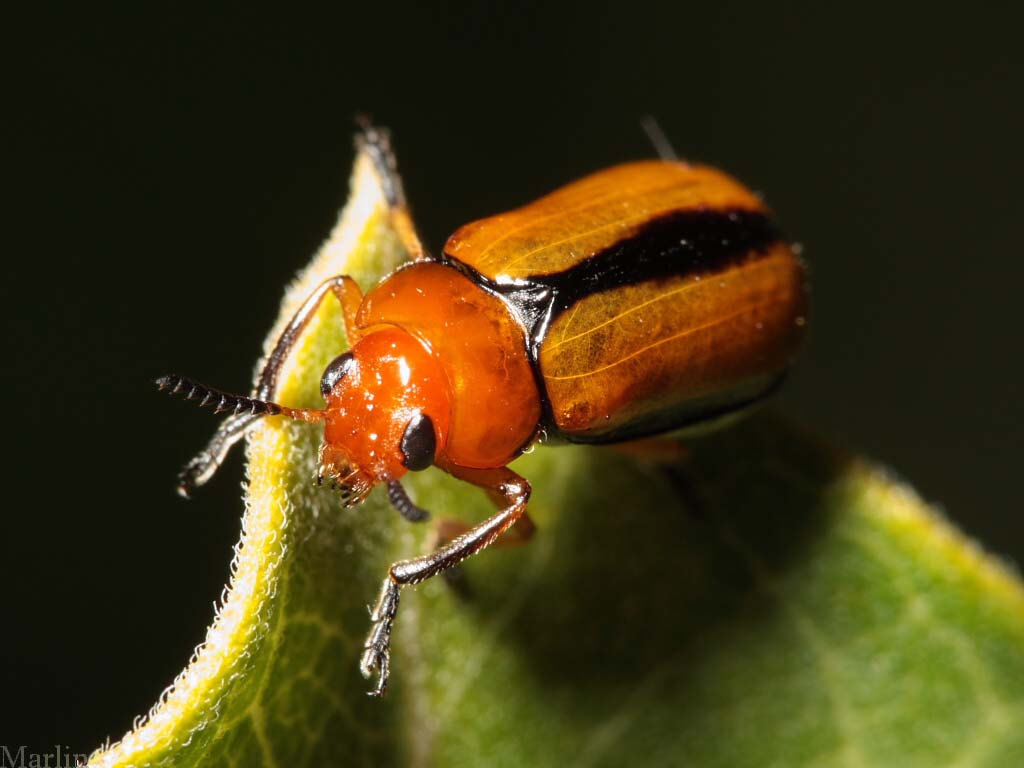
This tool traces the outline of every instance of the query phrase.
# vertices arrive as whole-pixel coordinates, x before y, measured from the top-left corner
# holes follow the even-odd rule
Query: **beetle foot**
[[[399,601],[399,586],[389,575],[384,581],[379,599],[376,606],[371,613],[373,624],[365,642],[360,664],[360,669],[364,677],[368,679],[376,672],[378,676],[377,683],[367,694],[378,697],[383,696],[386,691],[389,676],[390,658],[389,648],[391,632]]]

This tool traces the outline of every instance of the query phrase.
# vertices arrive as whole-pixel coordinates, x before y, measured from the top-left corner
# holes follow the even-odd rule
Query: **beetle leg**
[[[514,527],[510,529],[495,542],[493,546],[517,546],[529,542],[533,537],[536,531],[536,525],[528,512],[524,512]],[[438,546],[442,546],[470,530],[473,526],[465,521],[452,518],[445,518],[437,521],[436,526],[436,534]]]
[[[259,397],[269,400],[275,392],[280,371],[291,350],[329,293],[334,295],[342,305],[347,332],[354,331],[348,326],[354,319],[362,295],[355,281],[347,276],[342,275],[330,278],[319,285],[297,311],[277,341],[274,348],[268,357],[259,377],[256,390]],[[355,341],[349,339],[350,346]]]
[[[346,275],[342,275],[330,281],[332,290],[340,303],[342,308],[347,341],[350,349],[358,342],[362,335],[356,323],[356,316],[363,299],[362,291],[354,279]]]
[[[194,456],[179,472],[177,490],[178,494],[185,498],[189,498],[196,488],[206,483],[213,475],[223,462],[232,446],[242,439],[252,426],[258,421],[259,417],[244,412],[244,414],[230,416],[221,423],[205,447]]]
[[[278,339],[273,350],[266,359],[256,385],[255,397],[262,400],[272,400],[275,394],[279,373],[292,348],[326,297],[333,294],[342,305],[345,323],[350,345],[358,338],[354,320],[363,295],[352,277],[336,276],[320,284],[300,307]],[[229,417],[222,422],[204,449],[185,465],[178,477],[178,493],[187,499],[195,489],[209,480],[223,462],[232,446],[241,440],[256,424],[262,416],[247,413]]]
[[[520,518],[515,525],[498,538],[491,546],[498,547],[512,547],[524,545],[530,541],[536,532],[536,525],[527,510]],[[465,521],[453,518],[445,518],[437,521],[434,533],[434,547],[440,547],[469,531],[473,526]],[[461,567],[457,566],[444,571],[441,575],[447,584],[459,597],[466,598],[472,593]]]
[[[363,675],[368,678],[377,672],[378,680],[370,695],[382,696],[387,688],[390,662],[389,644],[402,586],[419,583],[452,567],[486,547],[524,515],[530,494],[530,486],[526,480],[506,467],[492,469],[474,470],[452,467],[445,467],[454,476],[484,488],[492,498],[499,502],[500,511],[430,554],[392,564],[384,581],[378,601],[371,614],[373,625],[365,643],[360,666]]]
[[[357,120],[359,131],[356,136],[357,149],[366,153],[371,159],[380,178],[383,192],[388,205],[392,226],[398,235],[404,247],[413,261],[428,260],[429,257],[419,237],[408,207],[401,178],[397,170],[397,163],[390,141],[390,134],[388,130],[374,126],[366,116],[359,116]]]

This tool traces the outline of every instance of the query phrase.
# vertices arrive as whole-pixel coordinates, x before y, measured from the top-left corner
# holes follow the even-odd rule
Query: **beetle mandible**
[[[175,375],[156,380],[159,387],[232,413],[179,477],[179,492],[186,496],[212,476],[228,452],[262,416],[277,414],[325,426],[316,481],[336,484],[346,507],[360,503],[376,484],[386,484],[390,503],[408,520],[424,520],[428,514],[413,504],[399,482],[406,473],[434,466],[486,491],[499,510],[489,520],[452,532],[433,553],[392,564],[384,580],[360,663],[364,677],[378,676],[371,695],[383,695],[389,678],[389,646],[401,588],[441,573],[488,546],[514,525],[524,539],[534,529],[527,512],[530,484],[506,465],[537,441],[602,444],[633,440],[723,421],[759,402],[779,385],[797,349],[805,323],[806,289],[802,261],[778,232],[760,198],[729,176],[710,167],[672,161],[641,161],[608,168],[562,188],[522,208],[461,227],[435,257],[422,246],[408,208],[387,132],[364,123],[356,141],[377,165],[392,223],[411,259],[364,295],[351,277],[337,276],[320,285],[302,305],[269,354],[252,397],[228,394]],[[279,370],[320,303],[333,296],[341,303],[350,349],[329,363],[321,379],[322,409],[290,408],[273,402]]]

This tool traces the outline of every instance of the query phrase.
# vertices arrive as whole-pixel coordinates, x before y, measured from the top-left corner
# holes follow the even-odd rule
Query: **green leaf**
[[[343,511],[333,493],[310,483],[319,437],[317,428],[268,418],[250,440],[246,510],[229,592],[204,644],[146,719],[118,743],[92,755],[92,766],[231,766],[456,765],[521,766],[1024,766],[1024,591],[1013,573],[983,554],[884,470],[841,456],[769,415],[690,444],[691,459],[669,466],[645,463],[605,448],[541,448],[515,464],[536,489],[530,506],[539,532],[526,546],[494,548],[465,563],[456,589],[439,578],[404,593],[393,643],[393,684],[385,700],[370,699],[357,668],[368,612],[389,561],[428,551],[430,526],[411,526],[389,509],[379,489],[362,507]],[[331,239],[289,292],[271,339],[312,287],[327,276],[347,271],[366,287],[402,260],[370,163],[361,156],[354,172],[352,197]],[[326,305],[283,374],[280,401],[316,406],[319,374],[344,345],[339,309]],[[437,515],[477,520],[492,512],[482,494],[431,469],[410,482],[413,497]]]

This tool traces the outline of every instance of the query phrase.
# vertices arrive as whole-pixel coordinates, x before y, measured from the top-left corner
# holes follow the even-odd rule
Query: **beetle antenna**
[[[679,159],[675,150],[657,120],[653,115],[648,114],[641,117],[640,122],[642,128],[647,135],[656,152],[663,161],[670,162],[677,162]]]
[[[273,402],[245,396],[228,393],[207,386],[183,376],[173,374],[158,378],[154,382],[159,390],[173,396],[182,396],[187,400],[201,400],[198,404],[201,408],[214,403],[214,413],[230,412],[234,415],[246,413],[254,416],[273,415],[284,415],[291,418],[312,423],[322,421],[324,413],[319,410],[290,408]]]

